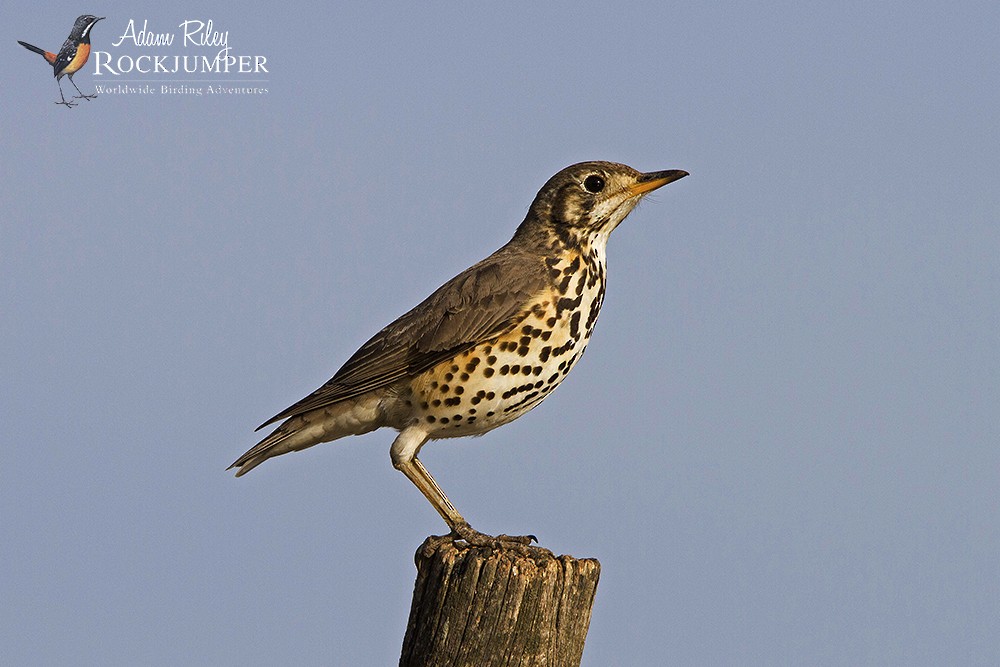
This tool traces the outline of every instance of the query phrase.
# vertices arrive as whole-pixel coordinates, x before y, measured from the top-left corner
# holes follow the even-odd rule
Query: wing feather
[[[258,428],[384,387],[406,377],[416,375],[451,357],[499,335],[519,322],[531,302],[548,284],[545,263],[535,256],[512,252],[505,246],[489,257],[466,270],[442,286],[417,306],[380,331],[362,346],[329,381],[311,394],[270,419]]]

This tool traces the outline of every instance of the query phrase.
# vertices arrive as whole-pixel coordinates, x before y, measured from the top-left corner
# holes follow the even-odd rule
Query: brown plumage
[[[271,457],[349,435],[365,433],[384,426],[400,431],[390,450],[392,461],[424,494],[450,526],[455,536],[476,544],[494,543],[497,539],[474,531],[449,501],[416,456],[427,439],[481,434],[515,419],[537,405],[558,385],[583,354],[603,299],[606,275],[605,247],[608,236],[647,192],[687,175],[679,170],[643,174],[627,166],[606,162],[578,163],[559,172],[543,186],[511,241],[485,259],[459,274],[366,342],[325,385],[258,427],[281,421],[281,425],[233,463],[239,477]]]
[[[402,378],[417,375],[448,359],[500,334],[509,327],[528,301],[542,289],[546,282],[545,268],[536,258],[506,246],[492,255],[454,277],[418,305],[379,332],[363,345],[328,382],[311,394],[270,419],[258,428],[389,385]]]

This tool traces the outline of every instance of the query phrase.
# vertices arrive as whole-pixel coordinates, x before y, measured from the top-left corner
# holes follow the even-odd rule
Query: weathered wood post
[[[564,555],[556,557],[548,550],[536,547],[506,548],[474,547],[448,539],[428,538],[416,552],[417,578],[400,661],[400,667],[473,667],[516,666],[579,667],[600,572],[600,563],[594,559],[577,559]]]

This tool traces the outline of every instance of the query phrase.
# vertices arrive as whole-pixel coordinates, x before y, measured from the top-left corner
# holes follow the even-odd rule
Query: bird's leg
[[[56,104],[60,104],[65,105],[67,108],[71,108],[76,105],[79,104],[71,101],[67,101],[64,96],[63,92],[61,89],[61,83],[57,77],[57,84],[59,88],[60,94],[62,101],[60,102],[56,102]]]
[[[97,94],[89,95],[83,93],[75,83],[73,80],[72,75],[69,75],[69,80],[80,94],[80,95],[73,97],[77,98],[81,98],[89,100],[97,97]]]
[[[474,546],[501,546],[505,544],[527,545],[535,540],[534,536],[491,536],[474,530],[450,501],[416,455],[420,448],[427,440],[426,432],[416,427],[410,427],[402,431],[393,444],[390,452],[394,467],[401,471],[421,492],[438,512],[450,528],[454,537],[463,540]]]

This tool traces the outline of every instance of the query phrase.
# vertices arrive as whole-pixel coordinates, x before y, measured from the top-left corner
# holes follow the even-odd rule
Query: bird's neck
[[[555,257],[578,254],[585,257],[592,257],[594,261],[602,265],[606,265],[606,247],[608,239],[608,234],[569,228],[557,228],[548,235],[545,252],[548,257]]]
[[[533,248],[536,253],[545,257],[559,257],[575,253],[587,255],[592,251],[603,260],[610,231],[597,230],[560,224],[543,224],[530,214],[520,226],[511,241],[521,247]]]

